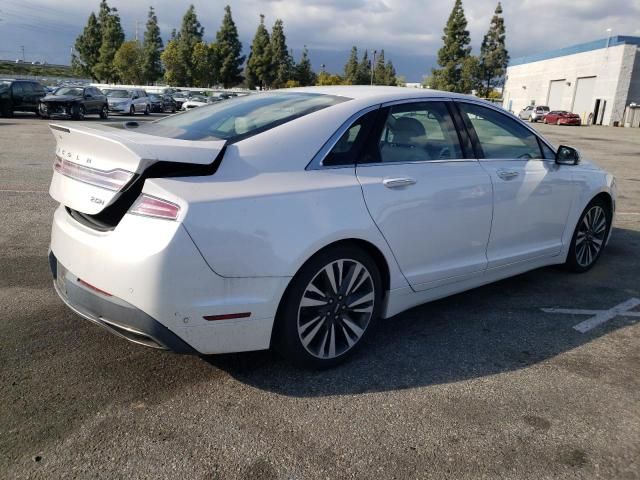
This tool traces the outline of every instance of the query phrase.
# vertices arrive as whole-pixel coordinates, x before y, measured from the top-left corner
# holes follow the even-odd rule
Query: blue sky
[[[212,39],[221,22],[224,5],[230,4],[246,51],[256,29],[260,13],[265,14],[268,27],[278,18],[283,19],[289,45],[298,57],[303,45],[308,45],[315,69],[324,63],[329,71],[340,72],[351,47],[355,45],[372,50],[384,48],[387,55],[393,60],[398,72],[410,81],[419,81],[434,64],[437,51],[441,44],[442,30],[453,5],[453,0],[241,0],[235,1],[193,0],[207,39]],[[503,6],[507,32],[507,45],[512,58],[605,37],[607,28],[612,28],[612,35],[640,35],[640,0],[504,0]],[[21,57],[21,46],[25,46],[26,60],[46,60],[51,63],[69,63],[71,45],[83,27],[90,12],[98,8],[99,0],[0,0],[0,59],[15,59]],[[133,39],[137,20],[143,30],[148,8],[152,4],[156,9],[163,36],[167,39],[172,28],[178,28],[183,14],[191,2],[171,0],[111,0],[108,4],[118,8],[127,37]],[[463,0],[475,54],[487,29],[496,4],[496,0]]]

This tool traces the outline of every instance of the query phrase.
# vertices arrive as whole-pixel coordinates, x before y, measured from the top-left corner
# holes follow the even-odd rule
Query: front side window
[[[190,140],[214,140],[221,139],[236,141],[252,136],[309,114],[349,100],[349,98],[320,94],[301,92],[273,92],[248,95],[223,102],[219,102],[188,111],[179,115],[172,116],[140,126],[137,130],[142,133],[171,138]]]
[[[447,160],[464,158],[461,149],[458,136],[446,105],[442,102],[423,102],[393,106],[389,111],[379,140],[380,158],[382,162],[405,162]]]
[[[495,110],[479,105],[467,103],[459,103],[460,110],[467,124],[472,126],[476,133],[484,158],[489,159],[543,159],[537,137],[529,130],[519,122]]]
[[[23,86],[21,83],[14,83],[12,86],[12,91],[14,95],[21,95],[24,93]]]

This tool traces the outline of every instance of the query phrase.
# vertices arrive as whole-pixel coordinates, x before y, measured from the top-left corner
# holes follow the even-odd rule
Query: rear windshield
[[[312,93],[290,92],[276,92],[250,95],[205,106],[139,126],[137,132],[171,138],[190,140],[213,140],[222,139],[235,141],[249,137],[301,117],[348,100],[348,98]]]
[[[130,94],[130,92],[126,90],[109,90],[107,94],[108,97],[117,98],[129,98]]]

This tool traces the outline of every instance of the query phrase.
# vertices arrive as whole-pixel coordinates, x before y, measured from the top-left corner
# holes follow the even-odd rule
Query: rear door
[[[423,290],[482,274],[487,265],[486,250],[490,230],[492,210],[492,188],[489,176],[476,159],[466,158],[448,106],[448,101],[401,102],[389,105],[381,110],[378,122],[369,139],[367,152],[358,164],[356,171],[369,212],[390,246],[403,273],[414,290]]]
[[[475,144],[480,164],[490,175],[494,191],[494,207],[491,234],[487,251],[488,267],[493,268],[546,256],[558,255],[562,248],[562,238],[575,193],[570,166],[556,164],[553,151],[528,128],[520,122],[497,109],[478,103],[457,101],[460,111]]]

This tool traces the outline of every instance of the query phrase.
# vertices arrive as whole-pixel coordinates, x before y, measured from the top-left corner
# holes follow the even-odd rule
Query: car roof
[[[429,89],[422,89],[401,87],[379,86],[357,86],[320,86],[282,89],[283,92],[299,92],[314,93],[346,97],[354,99],[366,99],[375,102],[383,102],[406,99],[423,98],[477,98],[466,95]]]

